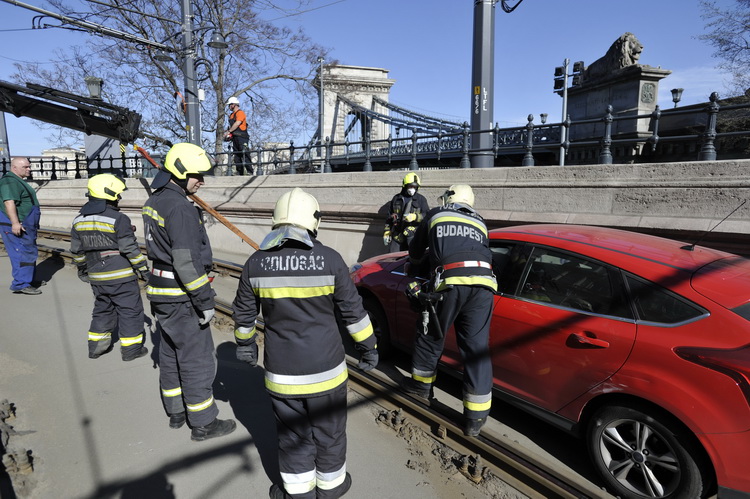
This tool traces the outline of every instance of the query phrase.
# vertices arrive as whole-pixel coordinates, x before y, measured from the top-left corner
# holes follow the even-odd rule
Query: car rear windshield
[[[746,303],[746,304],[740,306],[733,309],[731,310],[735,313],[745,319],[750,321],[750,303]]]

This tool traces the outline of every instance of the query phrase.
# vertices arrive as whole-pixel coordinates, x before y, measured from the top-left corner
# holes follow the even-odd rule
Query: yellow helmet
[[[96,175],[90,178],[87,185],[90,198],[94,198],[114,201],[118,200],[119,195],[128,188],[127,187],[124,181],[118,177],[112,174],[105,173]]]
[[[317,230],[321,217],[317,200],[313,196],[299,188],[296,188],[283,194],[276,202],[272,218],[273,229],[280,225],[289,224],[298,226],[313,232]]]
[[[417,188],[421,186],[419,177],[416,173],[410,172],[404,176],[402,186],[405,187],[410,184],[416,184]]]
[[[211,170],[211,162],[205,151],[200,147],[191,143],[177,143],[167,153],[163,167],[177,179],[184,180],[190,174],[197,174]]]
[[[469,185],[463,184],[454,184],[449,187],[442,196],[438,197],[438,200],[442,206],[455,203],[464,204],[473,208],[475,197],[472,189]]]

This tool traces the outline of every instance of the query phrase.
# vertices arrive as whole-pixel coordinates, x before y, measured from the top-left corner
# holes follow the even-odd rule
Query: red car
[[[733,254],[653,236],[608,228],[566,225],[531,225],[492,230],[489,237],[498,284],[490,337],[496,396],[509,400],[552,424],[584,437],[594,465],[613,494],[629,498],[698,498],[718,492],[719,497],[750,497],[750,260]],[[381,348],[392,346],[409,351],[415,335],[417,317],[403,291],[415,279],[405,274],[406,254],[394,253],[370,259],[353,267],[352,277],[373,320]],[[442,363],[459,370],[462,364],[452,328],[448,333]]]

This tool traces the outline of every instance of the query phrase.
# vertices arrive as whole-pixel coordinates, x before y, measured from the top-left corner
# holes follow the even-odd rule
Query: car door
[[[547,247],[527,245],[516,255],[505,274],[515,288],[498,297],[494,310],[490,343],[496,386],[547,410],[557,411],[569,402],[605,380],[620,368],[627,358],[635,340],[636,328],[620,274],[615,268],[582,256]]]

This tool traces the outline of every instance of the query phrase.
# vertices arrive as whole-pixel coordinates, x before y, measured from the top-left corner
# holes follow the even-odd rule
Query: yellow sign
[[[474,95],[480,95],[481,93],[481,86],[475,86],[474,89]]]

